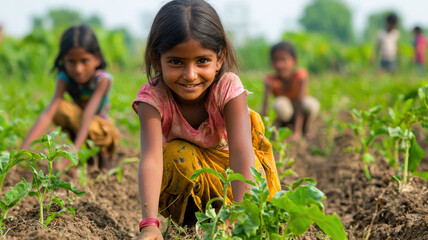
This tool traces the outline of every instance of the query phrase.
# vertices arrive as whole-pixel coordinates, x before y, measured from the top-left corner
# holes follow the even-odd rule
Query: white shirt
[[[383,60],[394,61],[397,53],[398,43],[399,37],[399,33],[397,29],[394,29],[389,32],[383,30],[379,32],[377,42],[377,46],[380,51],[381,59]]]

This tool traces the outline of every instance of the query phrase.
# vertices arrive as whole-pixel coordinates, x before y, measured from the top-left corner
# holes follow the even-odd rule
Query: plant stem
[[[395,164],[396,164],[395,168],[397,168],[399,165],[399,140],[397,140],[395,141],[394,156]]]
[[[2,189],[4,178],[5,180],[6,173],[0,176],[0,195],[2,193]]]
[[[409,155],[410,145],[411,145],[410,143],[410,139],[407,139],[406,142],[406,151],[405,156],[404,167],[403,180],[406,185],[408,178],[407,180],[408,176],[408,165]]]
[[[39,198],[40,212],[40,222],[43,226],[44,225],[43,216],[43,199],[41,198]]]
[[[4,212],[3,212],[1,217],[0,220],[0,236],[3,236],[3,230],[4,226],[3,222],[6,216],[7,211],[6,211]]]
[[[371,180],[371,176],[369,171],[368,164],[365,162],[363,162],[364,167],[364,171],[367,179],[370,181]]]

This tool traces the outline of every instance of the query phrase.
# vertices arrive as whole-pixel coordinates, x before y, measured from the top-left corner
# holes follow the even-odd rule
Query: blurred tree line
[[[31,32],[25,37],[17,39],[6,36],[0,46],[0,77],[11,76],[25,80],[29,76],[36,74],[44,74],[49,73],[58,50],[59,40],[63,31],[71,25],[83,23],[88,24],[94,29],[109,65],[109,70],[113,72],[122,71],[138,71],[142,63],[144,47],[144,40],[134,38],[126,28],[107,29],[99,16],[95,15],[84,17],[77,11],[65,9],[50,10],[46,15],[33,17],[33,27]],[[313,73],[320,73],[326,71],[350,72],[363,70],[372,68],[370,61],[378,31],[385,26],[385,17],[390,11],[376,12],[369,16],[366,27],[361,38],[355,37],[352,22],[352,12],[342,0],[312,0],[304,11],[300,21],[304,31],[283,33],[282,39],[292,42],[296,47],[299,65],[306,68]],[[262,36],[247,38],[235,47],[239,60],[241,71],[270,71],[269,51],[272,44]],[[399,28],[401,35],[401,43],[399,47],[402,55],[402,63],[409,63],[413,54],[410,29],[405,29],[402,25],[402,19],[399,15]],[[147,18],[142,25],[147,24]],[[233,34],[235,29],[230,29]]]

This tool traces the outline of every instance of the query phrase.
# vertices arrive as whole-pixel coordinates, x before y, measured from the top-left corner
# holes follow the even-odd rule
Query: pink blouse
[[[173,140],[178,139],[186,140],[203,148],[214,148],[222,150],[228,150],[227,134],[225,124],[224,107],[230,100],[244,93],[248,95],[248,91],[244,89],[243,85],[239,78],[235,73],[224,73],[218,82],[213,83],[209,91],[205,106],[209,116],[208,119],[201,124],[198,129],[194,129],[185,119],[182,115],[172,95],[171,91],[161,79],[155,87],[147,83],[141,87],[134,101],[132,106],[135,112],[138,113],[137,103],[142,102],[149,104],[157,109],[161,116],[161,123],[164,145]]]

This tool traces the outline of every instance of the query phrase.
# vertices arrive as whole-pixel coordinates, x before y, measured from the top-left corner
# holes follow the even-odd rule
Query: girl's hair
[[[145,68],[147,77],[151,85],[156,85],[159,78],[151,79],[155,75],[162,77],[162,73],[155,73],[155,67],[160,67],[160,55],[177,45],[184,42],[190,38],[199,41],[203,48],[213,50],[219,58],[223,53],[224,59],[221,69],[216,74],[215,81],[219,80],[225,71],[237,71],[238,69],[234,51],[227,37],[220,19],[214,8],[208,3],[203,0],[173,0],[164,5],[157,14],[154,20],[147,40],[147,44],[145,54]]]
[[[95,69],[105,69],[107,65],[102,53],[97,39],[94,33],[90,27],[86,25],[76,25],[69,28],[65,31],[61,37],[60,42],[60,49],[53,66],[52,71],[56,70],[61,71],[65,71],[63,59],[69,50],[76,47],[80,47],[84,49],[88,52],[100,58],[101,64]]]
[[[285,41],[283,41],[276,44],[271,48],[270,53],[270,57],[272,61],[274,53],[278,50],[282,50],[285,51],[290,54],[290,56],[297,60],[297,56],[296,51],[292,43]]]
[[[390,24],[396,24],[398,20],[398,16],[394,13],[389,13],[386,17],[386,22]]]
[[[415,26],[413,30],[415,32],[419,34],[423,32],[421,27],[419,26]]]

